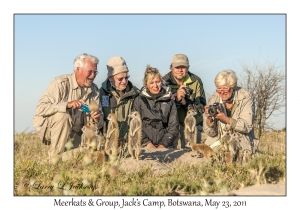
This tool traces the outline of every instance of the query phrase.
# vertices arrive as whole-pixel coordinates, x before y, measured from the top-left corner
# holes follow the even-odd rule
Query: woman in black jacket
[[[167,90],[167,87],[163,86],[162,81],[162,77],[158,70],[148,65],[145,72],[144,79],[144,86],[141,91],[139,96],[135,100],[133,106],[133,111],[137,111],[140,113],[142,122],[142,145],[151,148],[166,148],[173,145],[173,142],[178,139],[179,129],[179,123],[178,119],[176,106],[175,102],[171,98],[171,92]]]

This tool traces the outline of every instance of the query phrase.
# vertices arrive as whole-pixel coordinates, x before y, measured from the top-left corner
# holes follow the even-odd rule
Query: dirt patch
[[[140,155],[140,159],[138,160],[133,159],[129,156],[121,160],[120,169],[129,172],[133,172],[138,170],[142,167],[150,167],[155,174],[159,174],[164,173],[177,167],[181,165],[192,164],[196,164],[203,163],[209,161],[204,157],[202,157],[193,152],[188,149],[184,150],[170,149],[172,148],[164,149],[157,149],[143,148]],[[283,182],[276,184],[266,184],[258,185],[242,188],[238,190],[234,190],[226,193],[226,194],[219,193],[214,195],[239,196],[248,196],[246,195],[262,196],[266,195],[273,196],[286,196],[286,184]]]
[[[208,160],[200,155],[197,155],[193,152],[188,149],[182,150],[174,149],[170,148],[164,149],[160,149],[142,148],[139,160],[133,159],[129,156],[126,158],[121,159],[120,170],[131,172],[138,170],[142,167],[150,167],[154,173],[162,173],[172,169],[178,167],[178,165],[191,164],[197,164]]]
[[[139,170],[144,167],[149,167],[156,174],[162,174],[166,172],[171,171],[176,168],[188,164],[196,164],[208,162],[206,158],[188,149],[181,150],[169,148],[165,149],[159,149],[143,148],[141,151],[139,160],[132,159],[130,155],[125,158],[121,158],[120,163],[119,170],[127,172],[134,172]],[[216,195],[223,195],[228,196],[232,195],[239,196],[246,196],[250,195],[259,196],[277,196],[286,196],[286,184],[283,182],[276,184],[266,184],[258,185],[242,188],[238,190],[234,190],[230,192],[213,194]],[[74,157],[79,151],[75,149],[74,151],[70,151],[64,154],[62,158],[64,161]]]
[[[281,182],[277,184],[268,184],[256,185],[239,189],[240,190],[234,190],[225,194],[219,193],[214,195],[220,195],[239,196],[286,196],[286,183],[282,182]]]

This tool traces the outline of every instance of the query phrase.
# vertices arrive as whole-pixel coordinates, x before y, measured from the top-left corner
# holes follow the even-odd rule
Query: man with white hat
[[[198,130],[197,141],[196,143],[201,143],[201,135],[203,119],[204,107],[206,104],[206,99],[202,81],[198,76],[194,74],[189,71],[189,62],[188,57],[184,54],[175,54],[172,58],[170,69],[171,71],[163,77],[166,83],[171,89],[175,102],[177,106],[177,110],[180,126],[180,144],[178,147],[175,143],[174,147],[184,148],[186,143],[184,139],[184,121],[186,114],[189,109],[193,109],[199,114],[195,115],[196,121],[196,129]]]
[[[121,56],[115,56],[110,58],[107,62],[107,71],[108,69],[107,78],[102,84],[100,90],[100,99],[102,106],[104,114],[105,121],[110,113],[114,113],[116,114],[120,132],[119,135],[119,139],[126,138],[129,127],[128,124],[128,116],[131,112],[132,104],[134,100],[139,94],[139,89],[132,85],[132,84],[129,80],[129,70],[125,61]]]

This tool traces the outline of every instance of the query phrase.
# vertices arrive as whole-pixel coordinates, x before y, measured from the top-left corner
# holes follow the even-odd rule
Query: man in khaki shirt
[[[89,118],[99,129],[103,126],[103,119],[102,108],[99,99],[99,89],[93,82],[98,72],[97,69],[97,65],[99,61],[97,57],[85,53],[76,57],[74,61],[74,72],[71,74],[67,74],[56,77],[51,81],[45,92],[39,101],[36,109],[36,113],[33,119],[33,124],[41,140],[46,144],[50,145],[49,157],[59,154],[65,151],[65,145],[69,137],[70,138],[74,138],[74,147],[78,147],[80,143],[80,137],[82,133],[81,129],[86,123]],[[87,105],[94,100],[99,106],[98,111],[87,113],[81,110],[82,103]]]

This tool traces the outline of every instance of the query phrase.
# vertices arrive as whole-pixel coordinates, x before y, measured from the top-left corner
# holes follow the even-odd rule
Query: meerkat
[[[230,129],[230,125],[227,124],[223,129],[223,134],[221,138],[220,142],[223,148],[221,148],[225,151],[229,151],[229,145],[232,137]]]
[[[232,161],[237,162],[241,161],[240,160],[240,159],[242,152],[242,147],[240,145],[240,140],[238,139],[236,134],[233,134],[231,140],[230,138],[229,146],[229,150],[232,154],[233,158]]]
[[[240,143],[240,141],[239,137],[237,133],[231,133],[230,130],[230,126],[226,125],[223,130],[224,130],[224,133],[222,138],[221,138],[223,162],[227,163],[225,164],[230,164],[234,162],[236,163],[240,163],[241,164],[249,162],[251,158],[251,151],[247,149],[243,149]]]
[[[130,115],[127,116],[130,118],[132,118],[129,125],[128,140],[128,150],[133,159],[139,159],[139,156],[141,148],[142,129],[142,123],[140,114],[136,111],[132,111]]]
[[[241,141],[238,135],[239,134],[233,134],[230,143],[230,151],[234,154],[234,158],[233,160],[234,162],[242,164],[247,163],[251,160],[252,156],[252,151],[248,149],[244,149],[242,145],[241,146]]]
[[[233,148],[231,142],[232,137],[230,127],[230,125],[225,125],[225,126],[223,129],[223,134],[220,140],[221,146],[220,150],[221,160],[224,163],[229,165],[230,164],[231,164],[235,156],[235,151],[234,153]]]
[[[102,163],[106,161],[105,152],[103,151],[94,151],[92,154],[92,159],[94,163]]]
[[[250,150],[246,149],[241,152],[242,153],[241,164],[247,163],[251,160],[252,156],[252,152]]]
[[[88,106],[89,110],[92,111],[98,111],[99,107],[97,103],[95,101],[91,101]]]
[[[99,151],[97,150],[99,142],[97,140],[97,129],[95,129],[93,124],[86,124],[82,129],[83,133],[82,136],[82,140],[81,147],[86,154],[87,155],[89,155],[93,162],[96,163],[101,163],[105,162],[105,154],[103,150]]]
[[[99,110],[99,106],[98,105],[95,101],[91,101],[88,106],[89,110],[92,112],[98,111]],[[90,115],[89,116],[89,120],[88,120],[90,124],[94,123]]]
[[[97,130],[96,130],[94,125],[89,123],[84,126],[83,125],[82,132],[83,132],[81,138],[81,145],[82,149],[86,150],[90,150],[95,151],[97,147],[98,142],[97,139]]]
[[[188,111],[184,121],[184,132],[185,142],[192,142],[196,143],[197,137],[196,120],[194,116],[195,115],[197,114],[195,110],[191,109],[189,110]]]
[[[234,160],[237,164],[238,163],[242,164],[247,163],[251,160],[252,156],[252,152],[248,149],[243,149],[243,148],[240,144],[240,140],[236,138],[231,141],[231,150],[234,154],[235,155]]]
[[[212,148],[209,146],[205,144],[197,144],[193,142],[190,142],[191,150],[196,152],[198,153],[202,153],[204,157],[205,157],[209,160],[213,159],[212,158],[213,156],[217,160],[216,155]]]
[[[222,158],[224,163],[228,165],[232,164],[232,161],[234,157],[233,156],[232,152],[228,151],[223,151],[222,155],[224,156]]]
[[[108,123],[107,128],[107,132],[105,146],[105,151],[107,155],[112,155],[117,156],[119,147],[119,140],[118,142],[119,134],[119,129],[117,119],[115,114],[114,113],[110,113],[107,118],[109,122]]]

